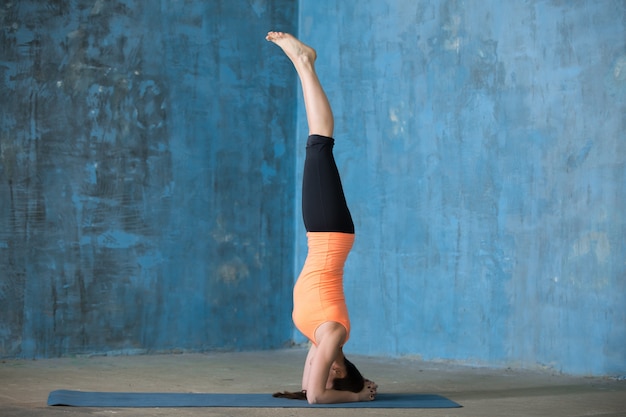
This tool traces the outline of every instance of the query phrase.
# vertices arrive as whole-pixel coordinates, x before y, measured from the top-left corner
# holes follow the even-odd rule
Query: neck
[[[343,364],[345,359],[345,357],[343,353],[342,348],[339,348],[339,350],[335,359],[335,362]]]

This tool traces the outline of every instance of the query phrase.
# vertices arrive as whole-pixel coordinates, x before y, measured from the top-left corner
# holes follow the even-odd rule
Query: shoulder
[[[347,331],[345,327],[341,324],[333,321],[329,321],[324,323],[317,328],[315,333],[315,337],[317,345],[319,346],[323,344],[326,345],[334,345],[341,346],[345,340],[347,335]]]

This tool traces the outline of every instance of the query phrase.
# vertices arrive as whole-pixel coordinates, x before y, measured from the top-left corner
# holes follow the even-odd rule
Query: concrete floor
[[[69,389],[93,391],[270,393],[279,390],[297,390],[306,350],[300,349],[265,352],[153,355],[143,356],[105,356],[36,360],[0,360],[0,417],[49,416],[265,416],[390,416],[478,416],[482,417],[581,416],[626,416],[626,381],[604,378],[586,378],[557,375],[552,372],[500,370],[424,362],[411,359],[393,359],[350,356],[364,374],[379,383],[379,392],[433,393],[445,396],[461,404],[464,408],[446,409],[258,409],[242,408],[185,408],[169,409],[147,408],[79,408],[46,406],[48,392],[58,389]]]

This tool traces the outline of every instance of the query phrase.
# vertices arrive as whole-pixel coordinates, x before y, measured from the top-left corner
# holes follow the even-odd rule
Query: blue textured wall
[[[336,113],[336,153],[357,230],[357,239],[346,269],[346,290],[354,329],[346,351],[380,355],[419,355],[426,359],[448,359],[471,363],[529,367],[545,366],[574,374],[626,374],[626,124],[626,4],[622,1],[548,2],[368,0],[325,1],[301,0],[299,35],[318,49],[318,69]],[[306,250],[303,230],[299,224],[297,262],[301,265]],[[306,134],[304,114],[299,110],[300,137]],[[298,152],[300,170],[303,152]]]
[[[292,139],[296,114],[293,104],[294,73],[277,58],[266,58],[264,34],[273,25],[295,30],[297,7],[292,1],[87,1],[32,1],[2,2],[0,10],[0,356],[56,356],[82,352],[135,351],[175,349],[254,349],[280,347],[292,339],[289,298],[293,271],[294,164]]]
[[[626,144],[626,7],[623,1],[548,2],[351,0],[91,1],[34,1],[4,2],[0,12],[0,356],[51,356],[90,352],[184,349],[256,349],[282,346],[294,336],[290,318],[292,281],[302,264],[306,248],[299,207],[299,191],[306,126],[293,69],[276,48],[262,40],[267,29],[295,31],[319,50],[318,68],[336,112],[337,157],[357,228],[357,241],[346,268],[346,290],[354,327],[347,352],[394,356],[409,355],[479,364],[554,368],[568,373],[626,375]]]

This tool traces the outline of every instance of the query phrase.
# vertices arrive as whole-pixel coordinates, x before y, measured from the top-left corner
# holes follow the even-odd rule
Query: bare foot
[[[289,33],[269,31],[265,39],[276,44],[281,48],[296,67],[301,64],[313,64],[316,58],[316,51],[312,48],[300,41]]]

